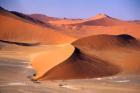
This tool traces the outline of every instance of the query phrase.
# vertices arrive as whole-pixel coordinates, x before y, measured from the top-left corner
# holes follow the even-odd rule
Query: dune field
[[[93,93],[94,90],[97,93],[103,93],[102,91],[106,91],[104,93],[139,93],[140,81],[140,23],[135,21],[128,21],[115,18],[109,16],[105,14],[97,14],[96,16],[84,19],[77,19],[63,18],[51,17],[46,15],[40,14],[27,14],[21,13],[14,11],[9,11],[1,7],[0,10],[0,75],[0,93],[61,93]]]

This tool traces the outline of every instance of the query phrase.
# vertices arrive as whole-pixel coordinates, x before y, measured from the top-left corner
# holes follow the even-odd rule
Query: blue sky
[[[139,19],[140,21],[140,0],[0,0],[0,6],[1,6],[9,10],[12,10],[21,12],[29,14],[37,13],[44,14],[51,16],[58,17],[78,18],[87,18],[93,16],[94,16],[99,13],[105,13],[113,17],[114,17],[126,20],[134,20]]]

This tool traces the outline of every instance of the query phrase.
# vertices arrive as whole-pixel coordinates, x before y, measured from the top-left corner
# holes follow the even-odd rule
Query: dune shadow
[[[6,43],[9,44],[13,44],[21,46],[36,46],[40,44],[38,43],[28,43],[16,42],[12,41],[0,40],[0,42]]]

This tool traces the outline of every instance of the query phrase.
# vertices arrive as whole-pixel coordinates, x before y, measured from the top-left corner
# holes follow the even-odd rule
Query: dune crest
[[[88,19],[90,20],[95,20],[104,18],[109,17],[109,16],[103,13],[100,13],[95,16]]]

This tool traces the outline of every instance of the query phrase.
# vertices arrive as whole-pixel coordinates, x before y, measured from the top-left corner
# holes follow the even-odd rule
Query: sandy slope
[[[91,57],[95,57],[108,62],[117,66],[120,67],[121,70],[125,72],[123,73],[140,73],[140,57],[139,59],[140,53],[140,41],[135,38],[128,35],[115,35],[117,36],[109,35],[96,35],[98,36],[93,36],[81,39],[73,43],[74,45],[87,55]]]
[[[50,50],[42,52],[43,53],[38,53],[40,54],[36,55],[35,59],[34,57],[32,61],[32,66],[36,71],[36,77],[35,75],[34,79],[38,79],[42,77],[44,74],[57,65],[61,63],[70,57],[74,51],[74,47],[73,46],[68,44],[69,45],[65,44],[67,45],[57,45],[53,47],[52,45],[52,48]]]
[[[77,26],[79,25],[75,26],[74,27],[74,28],[78,28],[78,30],[76,30],[72,31],[72,30],[67,32],[63,32],[69,34],[71,34],[69,35],[80,37],[78,38],[85,37],[93,35],[104,34],[116,35],[121,34],[128,34],[138,38],[140,38],[140,32],[139,34],[140,30],[140,25],[136,24],[135,25],[131,24],[133,25],[128,24],[130,25],[126,25],[112,26],[88,26],[82,25],[84,26]]]
[[[0,27],[1,29],[0,34],[0,38],[1,40],[5,40],[21,42],[38,42],[44,44],[48,44],[65,43],[72,42],[73,40],[74,39],[66,35],[64,35],[58,32],[55,32],[57,31],[50,28],[46,28],[33,24],[32,24],[28,22],[23,21],[22,18],[20,18],[14,15],[14,18],[13,15],[8,12],[8,13],[4,11],[0,11]]]

